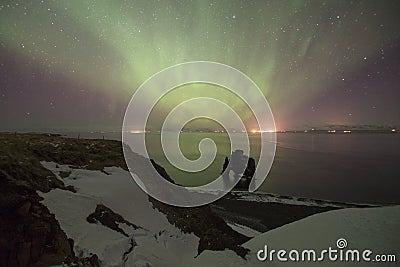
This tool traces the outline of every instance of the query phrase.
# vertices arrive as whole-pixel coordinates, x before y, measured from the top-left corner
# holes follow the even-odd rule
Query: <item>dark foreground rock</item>
[[[75,192],[74,188],[65,186],[63,182],[51,172],[41,165],[41,161],[50,161],[71,166],[75,168],[104,171],[105,167],[116,166],[128,171],[124,160],[121,142],[108,140],[69,139],[57,135],[41,134],[28,134],[0,133],[0,266],[45,266],[65,264],[71,266],[100,266],[97,255],[93,254],[85,259],[73,253],[73,240],[68,238],[56,219],[40,201],[42,200],[36,191],[47,192],[55,188]],[[239,245],[250,239],[234,231],[221,218],[214,214],[208,206],[197,208],[178,208],[160,203],[150,198],[155,208],[166,214],[169,221],[184,232],[191,232],[200,238],[199,253],[207,249],[212,250],[232,249],[243,258],[247,251]],[[88,220],[96,221],[119,230],[111,222],[122,218],[100,206]],[[172,180],[161,166],[152,161],[158,172],[171,182]],[[68,173],[60,173],[61,179],[68,176]],[[106,212],[106,215],[98,216],[102,212]],[[138,160],[144,159],[136,154]]]
[[[211,205],[212,211],[229,222],[240,224],[261,232],[265,232],[279,227],[286,224],[302,219],[311,215],[336,209],[339,209],[336,207],[324,207],[301,205],[294,205],[279,203],[260,202],[237,199],[233,195],[229,195],[217,201]]]
[[[169,222],[179,228],[185,233],[192,233],[200,238],[198,249],[198,255],[205,250],[217,250],[221,251],[227,249],[235,251],[240,257],[245,258],[248,250],[240,245],[244,243],[250,239],[250,238],[239,233],[231,229],[224,220],[214,213],[212,211],[209,205],[193,208],[188,208],[176,207],[165,204],[151,197],[149,197],[150,202],[152,202],[153,206],[166,215]],[[168,174],[163,167],[159,166],[152,159],[151,161],[157,171],[163,178],[170,182],[176,184]]]
[[[65,264],[69,266],[101,266],[97,255],[93,254],[86,258],[73,254],[74,241],[67,236],[56,219],[42,203],[37,191],[47,192],[55,188],[75,192],[74,188],[65,186],[62,179],[69,176],[69,172],[60,172],[58,177],[41,165],[40,161],[49,161],[84,169],[104,171],[105,167],[116,166],[128,171],[123,155],[121,142],[108,140],[69,139],[54,135],[32,134],[10,134],[0,133],[0,266],[45,266]],[[297,207],[283,204],[246,202],[228,195],[214,204],[195,208],[180,208],[167,205],[149,197],[150,201],[156,209],[165,214],[169,222],[186,233],[192,233],[200,239],[198,249],[199,254],[205,250],[232,250],[242,257],[246,258],[247,250],[240,246],[250,238],[231,229],[224,219],[266,231],[310,215],[328,210],[333,208]],[[117,223],[130,223],[103,205],[99,205],[93,213],[88,215],[88,222],[100,223],[116,231],[123,232]],[[174,182],[162,167],[151,161],[156,170],[169,182]],[[136,154],[134,159],[145,164],[144,158]]]
[[[116,213],[109,208],[101,204],[98,204],[94,212],[87,217],[87,222],[95,224],[99,223],[109,228],[122,234],[127,237],[129,237],[130,236],[126,233],[125,233],[123,229],[119,227],[119,223],[123,223],[131,227],[136,230],[137,229],[142,228],[126,220],[120,215]]]
[[[114,165],[115,153],[122,153],[122,147],[114,145],[116,149],[111,149],[107,160],[103,153],[99,153],[102,147],[106,147],[110,142],[105,141],[102,145],[98,142],[68,139],[55,135],[31,134],[13,134],[1,133],[0,138],[0,266],[43,266],[58,265],[64,262],[69,265],[82,266],[100,266],[96,254],[86,258],[78,258],[73,251],[73,240],[69,239],[61,228],[57,220],[41,202],[41,198],[36,191],[47,192],[55,188],[67,190],[74,192],[74,188],[68,187],[52,173],[41,165],[39,161],[53,161],[63,164],[70,164],[74,166],[84,166],[93,169]],[[89,144],[97,144],[88,149]]]
[[[73,255],[69,241],[66,235],[61,229],[55,218],[44,205],[39,202],[41,200],[36,192],[24,186],[14,184],[7,178],[5,173],[0,171],[0,266],[46,266],[58,264],[68,257]]]
[[[234,231],[228,226],[224,220],[213,213],[209,206],[205,206],[193,208],[186,208],[174,207],[160,202],[152,198],[151,201],[157,209],[167,215],[168,221],[180,229],[185,233],[193,233],[200,238],[198,250],[198,254],[205,250],[222,250],[229,249],[235,251],[240,257],[244,258],[248,251],[240,245],[251,239],[250,238]]]
[[[68,265],[81,266],[91,266],[95,267],[100,266],[97,256],[93,254],[91,257],[77,257],[73,252],[74,241],[68,238],[60,226],[54,215],[50,213],[46,206],[41,203],[42,198],[37,195],[37,192],[26,186],[15,184],[1,169],[0,174],[0,266],[46,266],[57,265],[63,262]]]

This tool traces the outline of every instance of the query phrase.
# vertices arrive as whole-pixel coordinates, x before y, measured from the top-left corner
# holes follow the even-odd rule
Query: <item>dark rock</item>
[[[100,266],[97,255],[93,255],[87,258],[80,258],[73,253],[73,241],[66,236],[52,213],[41,203],[41,199],[35,191],[47,192],[53,189],[58,188],[75,192],[74,187],[68,187],[51,172],[41,165],[39,161],[50,161],[77,167],[83,166],[90,170],[102,170],[106,167],[117,166],[127,170],[121,143],[117,141],[105,140],[68,139],[53,135],[23,134],[0,134],[0,266],[44,266],[65,264],[77,266]],[[185,232],[191,232],[200,238],[199,253],[207,249],[231,249],[243,257],[245,250],[239,245],[250,239],[232,230],[220,217],[213,214],[208,205],[198,208],[178,208],[167,205],[150,198],[154,206],[166,215],[169,221]],[[88,220],[95,223],[99,222],[119,232],[124,232],[118,227],[117,222],[129,223],[121,216],[104,206],[99,206]],[[174,183],[162,167],[151,161],[157,171],[169,182]],[[147,161],[137,155],[138,160]]]
[[[249,157],[248,160],[247,166],[243,175],[244,178],[249,179],[249,178],[251,179],[254,175],[256,169],[255,160],[253,158]]]
[[[28,201],[26,202],[19,207],[16,211],[16,213],[20,216],[27,216],[29,213],[29,211],[32,205],[31,202]]]
[[[198,249],[198,255],[205,250],[222,250],[229,249],[235,251],[240,256],[244,258],[247,252],[241,245],[242,244],[250,239],[250,238],[234,231],[228,226],[224,220],[217,216],[211,211],[210,206],[205,206],[193,208],[184,208],[171,206],[160,202],[150,197],[149,198],[153,205],[153,206],[166,215],[169,222],[174,225],[185,233],[192,233],[200,238]]]
[[[94,224],[99,223],[109,228],[122,234],[127,237],[129,237],[129,235],[123,231],[124,230],[119,227],[118,223],[124,223],[127,225],[132,226],[135,230],[141,228],[126,220],[120,215],[114,212],[109,208],[101,204],[98,204],[94,212],[90,214],[87,218],[87,221]]]
[[[89,260],[90,266],[95,267],[100,267],[100,261],[97,255],[95,254],[93,255],[89,258]]]
[[[59,174],[60,177],[63,178],[67,178],[71,173],[71,171],[60,171]]]
[[[149,199],[153,206],[166,215],[169,222],[185,233],[192,233],[200,238],[198,249],[198,255],[205,250],[221,250],[230,249],[236,252],[240,256],[244,258],[248,251],[248,250],[240,246],[242,244],[250,239],[250,238],[239,233],[231,229],[224,220],[213,213],[208,205],[200,207],[190,208],[175,207],[161,202],[149,196]],[[174,183],[164,169],[151,159],[152,164],[160,174],[167,180]]]
[[[55,175],[40,164],[41,160],[54,161],[62,158],[66,161],[74,162],[73,157],[74,151],[64,147],[53,147],[50,143],[61,143],[62,138],[52,135],[18,134],[0,134],[0,266],[42,266],[59,265],[69,258],[79,263],[79,258],[74,256],[73,250],[67,236],[61,228],[57,220],[41,202],[42,198],[36,193],[37,190],[47,192],[55,188],[75,191],[73,187],[66,187]],[[61,165],[66,163],[60,160]],[[93,262],[96,263],[95,256]],[[91,266],[89,262],[86,266]],[[66,153],[58,153],[63,151]]]
[[[168,174],[164,168],[159,165],[152,159],[150,159],[151,163],[159,174],[166,180],[174,184],[176,184],[173,180]]]
[[[0,182],[1,209],[0,210],[0,266],[45,266],[59,264],[69,255],[71,255],[71,251],[65,234],[61,229],[54,216],[50,213],[48,209],[39,202],[40,200],[35,191],[19,186],[14,185],[10,182],[4,179],[4,175]]]
[[[229,161],[228,157],[225,157],[225,158],[221,174],[223,174],[226,169],[227,168],[229,164]]]
[[[235,189],[248,190],[251,180],[255,174],[256,168],[255,160],[254,159],[243,154],[243,151],[237,150],[232,152],[231,159],[236,159],[230,163],[228,157],[226,157],[222,168],[221,175],[228,169],[234,171],[235,175],[240,176],[240,181],[236,184]],[[247,160],[247,165],[244,166],[246,163]],[[242,174],[241,170],[244,170]]]
[[[72,192],[75,193],[77,192],[74,186],[70,185],[69,185],[64,188],[64,189]]]

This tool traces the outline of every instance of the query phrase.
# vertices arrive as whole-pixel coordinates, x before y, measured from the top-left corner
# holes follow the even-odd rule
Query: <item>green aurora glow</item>
[[[300,123],[373,123],[387,117],[387,113],[374,117],[375,121],[368,121],[368,111],[374,104],[371,99],[361,100],[365,105],[356,107],[359,113],[346,106],[344,111],[340,104],[336,114],[332,107],[324,113],[322,106],[327,100],[312,104],[308,103],[327,95],[332,91],[348,82],[356,82],[358,75],[374,64],[382,64],[385,51],[390,50],[400,37],[398,11],[398,2],[392,1],[229,1],[75,1],[2,1],[0,13],[0,33],[2,49],[30,65],[46,70],[49,75],[57,74],[81,84],[89,85],[100,96],[113,100],[111,105],[124,105],[138,86],[153,74],[169,66],[187,61],[202,60],[215,61],[230,65],[242,71],[255,81],[267,98],[275,114],[278,128],[292,127],[299,118],[291,118],[295,112],[305,116],[310,113],[301,107],[307,104],[307,110],[320,108],[322,115],[306,119]],[[199,85],[187,86],[181,97],[172,97],[170,101],[161,101],[162,109],[170,110],[178,99],[182,100],[197,96],[203,87]],[[212,97],[229,98],[220,90],[204,90],[205,94]],[[398,108],[392,107],[391,111],[395,113],[386,124],[400,119]],[[232,100],[230,104],[238,106],[243,104],[237,100]],[[354,112],[355,122],[346,115]],[[70,87],[63,90],[78,90]],[[245,118],[252,117],[246,113]]]

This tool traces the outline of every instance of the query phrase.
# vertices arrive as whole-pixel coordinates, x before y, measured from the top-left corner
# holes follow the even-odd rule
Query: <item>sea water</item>
[[[392,203],[400,204],[400,195],[398,191],[400,187],[400,134],[362,133],[341,134],[301,133],[277,133],[277,148],[273,165],[265,181],[259,189],[259,191],[282,195],[350,202],[387,204]],[[167,172],[176,183],[187,186],[195,186],[205,184],[215,179],[220,175],[225,157],[229,155],[231,150],[229,138],[226,133],[210,133],[189,132],[181,133],[179,143],[181,151],[189,159],[194,160],[200,157],[199,144],[202,139],[209,138],[215,142],[217,149],[216,157],[209,167],[203,171],[194,173],[183,171],[169,163],[162,150],[160,133],[146,133],[146,142],[149,156],[166,169]],[[249,134],[250,156],[254,158],[258,164],[263,164],[263,160],[258,159],[261,143],[259,134]],[[79,137],[88,138],[121,139],[121,133],[82,133]],[[68,134],[73,137],[78,134]],[[212,151],[202,151],[206,154]]]

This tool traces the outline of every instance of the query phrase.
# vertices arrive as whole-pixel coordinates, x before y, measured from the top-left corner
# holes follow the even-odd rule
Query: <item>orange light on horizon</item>
[[[145,133],[145,131],[137,130],[132,130],[128,132],[132,134]]]
[[[253,129],[249,132],[254,133],[273,133],[277,131],[273,130],[259,130]]]

